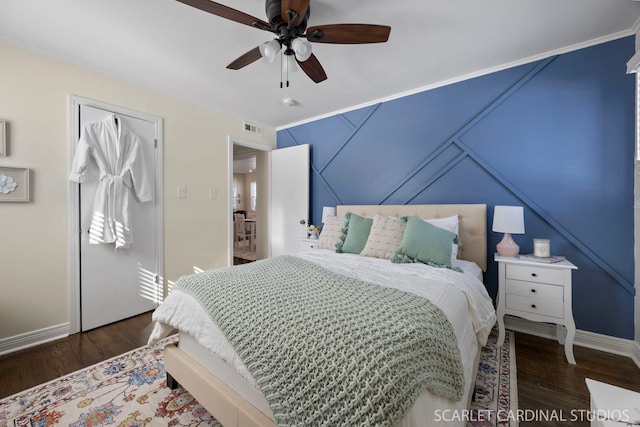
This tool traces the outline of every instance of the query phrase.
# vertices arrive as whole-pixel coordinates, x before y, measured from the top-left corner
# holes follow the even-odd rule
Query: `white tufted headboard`
[[[486,204],[444,204],[441,205],[337,205],[337,216],[343,216],[349,212],[362,216],[371,217],[377,214],[381,215],[398,217],[405,216],[413,216],[423,219],[432,219],[459,215],[459,237],[461,242],[459,258],[465,260],[472,261],[479,265],[484,272],[487,268],[487,235]]]

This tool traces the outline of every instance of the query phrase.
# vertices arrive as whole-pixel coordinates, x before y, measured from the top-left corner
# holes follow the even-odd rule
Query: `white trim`
[[[154,199],[156,220],[155,243],[157,251],[155,255],[158,279],[158,287],[164,291],[165,286],[164,281],[163,259],[164,255],[163,234],[163,121],[161,117],[148,114],[69,94],[69,140],[68,165],[72,163],[77,142],[80,136],[79,131],[78,113],[80,106],[84,105],[147,121],[155,125],[156,148],[155,153],[156,159],[155,192]],[[81,328],[80,278],[80,247],[78,237],[80,233],[78,216],[79,210],[79,185],[69,180],[69,198],[68,202],[69,236],[70,282],[70,311],[69,334],[80,332]],[[157,305],[164,299],[164,295],[158,295]]]
[[[627,74],[635,73],[637,72],[639,67],[640,67],[640,51],[638,51],[630,58],[626,64],[627,66]]]
[[[234,137],[228,136],[227,152],[228,164],[228,177],[227,186],[228,190],[227,209],[229,219],[228,230],[228,235],[227,239],[228,243],[228,257],[227,266],[233,266],[233,255],[235,243],[233,215],[233,196],[234,198],[233,189],[233,153]]]
[[[632,359],[640,369],[640,345],[631,340],[600,334],[582,330],[577,330],[574,341],[574,345],[590,348],[596,350],[628,357]],[[529,321],[525,319],[507,315],[505,318],[506,329],[508,329],[550,339],[556,339],[556,325]],[[576,361],[579,366],[580,363],[579,357]]]
[[[640,74],[637,73],[640,60],[638,57],[640,50],[639,36],[640,26],[640,18],[637,19],[633,27],[636,34],[635,41],[636,52],[626,65],[635,61],[635,69],[636,73],[635,78],[635,122],[634,185],[634,265],[636,270],[634,284],[636,293],[634,299],[634,317],[635,341],[632,350],[632,358],[637,365],[640,366],[640,297],[638,292],[640,285],[638,279],[639,256],[638,249],[639,242],[638,237],[640,232],[639,228],[640,226],[638,208],[640,205],[640,189],[638,186],[640,175]]]
[[[34,331],[29,332],[11,337],[0,339],[0,355],[6,354],[37,345],[52,341],[69,336],[70,323],[66,323],[62,324]]]
[[[638,367],[640,368],[640,342],[635,342],[633,343],[632,348],[632,353],[631,357]]]
[[[500,71],[537,61],[553,56],[562,54],[593,46],[636,34],[633,29],[627,30],[601,37],[543,53],[471,73],[459,76],[388,96],[357,105],[338,110],[285,125],[276,128],[276,132],[282,130],[341,114],[381,103],[390,101],[434,89]]]
[[[228,136],[228,140],[231,144],[231,145],[235,144],[261,151],[270,151],[274,149],[272,145],[265,143],[248,140],[243,139],[232,135]],[[231,157],[232,162],[234,157]]]
[[[640,31],[640,16],[634,23],[631,28],[630,30],[632,34],[638,34]]]
[[[70,282],[69,329],[70,334],[80,332],[81,328],[80,295],[80,265],[79,261],[80,253],[78,242],[80,231],[78,217],[79,207],[79,187],[74,183],[68,180],[69,184],[68,209],[69,239],[69,257],[70,263],[69,278]],[[77,115],[82,101],[76,97],[70,95],[69,102],[69,128],[68,165],[72,164],[75,151],[75,145],[80,137],[79,125],[77,123]]]

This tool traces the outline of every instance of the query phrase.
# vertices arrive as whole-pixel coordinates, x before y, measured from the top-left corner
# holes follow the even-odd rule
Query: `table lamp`
[[[328,207],[324,206],[322,210],[322,222],[323,224],[326,223],[326,219],[330,216],[335,216],[336,214],[336,208],[334,207]]]
[[[519,206],[494,206],[494,213],[492,231],[505,233],[503,238],[497,246],[498,255],[510,257],[516,257],[519,253],[519,247],[512,238],[511,234],[525,234],[524,222],[523,207]]]

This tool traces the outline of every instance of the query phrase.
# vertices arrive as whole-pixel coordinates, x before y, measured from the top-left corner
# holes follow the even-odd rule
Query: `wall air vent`
[[[256,125],[249,123],[245,121],[243,125],[244,125],[244,131],[252,133],[258,135],[262,135],[262,128]]]

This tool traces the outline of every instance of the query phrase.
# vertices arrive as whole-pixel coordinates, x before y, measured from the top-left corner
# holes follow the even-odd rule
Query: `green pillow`
[[[373,222],[373,218],[364,218],[350,212],[345,215],[346,220],[346,224],[339,242],[336,246],[336,252],[343,253],[350,253],[359,254],[365,247],[371,228]]]
[[[459,243],[457,235],[449,231],[442,229],[420,219],[415,217],[402,217],[407,223],[401,244],[396,250],[392,260],[395,263],[406,263],[419,262],[436,267],[445,267],[458,271],[462,270],[451,265],[451,258],[452,244]]]

